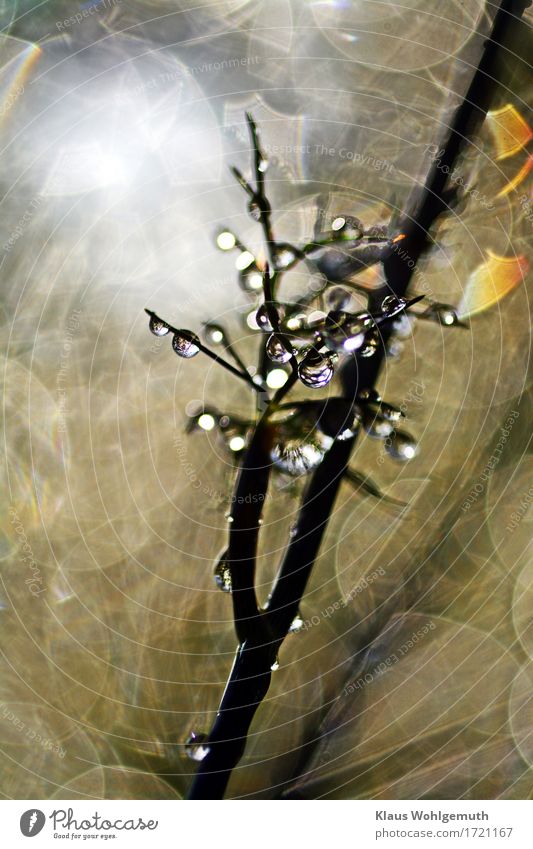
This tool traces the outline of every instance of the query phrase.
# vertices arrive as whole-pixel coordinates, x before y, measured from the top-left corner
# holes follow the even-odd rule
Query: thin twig
[[[242,371],[230,364],[223,358],[216,354],[208,348],[195,336],[194,342],[195,346],[204,354],[220,365],[233,375],[244,381],[256,391],[264,394],[264,389],[255,384],[250,374],[246,371]],[[145,312],[153,319],[160,322],[166,326],[171,333],[179,335],[190,331],[185,331],[175,328],[165,320],[160,318],[156,313],[146,308]]]

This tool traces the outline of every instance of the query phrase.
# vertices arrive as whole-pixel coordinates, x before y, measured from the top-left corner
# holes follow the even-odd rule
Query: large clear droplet
[[[324,355],[315,350],[311,350],[299,365],[298,372],[301,382],[308,387],[313,388],[320,388],[326,386],[331,380],[334,374],[333,359],[330,355]]]
[[[391,317],[396,315],[404,310],[407,303],[405,299],[390,295],[384,299],[381,305],[381,310],[384,316]]]
[[[197,355],[200,349],[200,342],[197,336],[193,333],[187,330],[180,330],[173,334],[172,347],[177,355],[184,358],[191,358]]]
[[[270,359],[275,362],[284,364],[290,361],[292,355],[292,351],[288,349],[287,345],[281,337],[277,334],[272,334],[269,338],[266,345],[266,352]]]
[[[271,459],[276,468],[291,476],[299,476],[307,473],[318,467],[323,460],[326,453],[333,443],[333,438],[321,430],[318,426],[317,412],[309,408],[301,409],[297,406],[283,410],[279,410],[279,415],[272,418],[275,429],[274,445],[271,451]]]
[[[209,752],[209,747],[205,745],[208,739],[208,735],[198,732],[191,732],[185,744],[185,752],[188,758],[194,761],[199,762],[205,758]]]
[[[213,574],[216,585],[222,592],[229,593],[232,589],[231,574],[227,559],[227,550],[225,550],[216,563]]]
[[[385,443],[385,448],[387,452],[393,459],[404,462],[408,461],[414,458],[418,452],[418,446],[415,440],[407,433],[400,431],[395,431]]]
[[[167,335],[169,332],[169,328],[167,324],[152,314],[149,321],[149,328],[152,333],[156,336],[161,337]]]

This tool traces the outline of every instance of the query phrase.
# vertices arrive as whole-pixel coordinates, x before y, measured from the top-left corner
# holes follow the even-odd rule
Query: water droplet
[[[249,267],[255,260],[253,255],[250,251],[246,250],[242,250],[236,259],[235,266],[237,270],[241,271]]]
[[[381,310],[384,316],[393,316],[399,313],[405,309],[407,303],[405,299],[390,295],[384,299],[381,305]]]
[[[269,161],[266,157],[262,156],[259,161],[258,165],[258,169],[261,173],[265,173],[267,170],[269,165]]]
[[[273,328],[270,317],[270,312],[273,312],[277,318],[278,323],[284,319],[284,308],[278,304],[276,306],[270,305],[270,311],[265,303],[261,304],[256,313],[256,322],[260,329],[267,332],[272,332],[274,328]]]
[[[262,289],[263,285],[263,278],[262,273],[254,261],[251,265],[240,271],[238,281],[241,288],[246,292],[256,293]]]
[[[353,314],[335,310],[328,314],[324,331],[324,341],[327,346],[336,352],[352,353],[361,349],[366,345],[368,335],[374,326],[373,318],[366,312],[362,312]]]
[[[207,413],[202,413],[197,419],[197,424],[201,429],[206,431],[210,431],[214,428],[216,424],[216,420],[211,414]]]
[[[301,631],[304,625],[304,621],[300,613],[298,612],[291,624],[289,628],[289,633],[297,633]]]
[[[223,230],[217,235],[216,239],[216,243],[218,248],[223,251],[228,251],[233,249],[236,245],[236,237],[231,231],[227,230]]]
[[[226,335],[223,326],[210,322],[205,324],[204,331],[204,338],[207,343],[213,345],[220,345],[225,343],[226,339]]]
[[[209,747],[205,745],[208,738],[206,734],[198,732],[191,732],[185,744],[185,754],[192,760],[199,762],[205,758],[209,752]]]
[[[248,212],[251,217],[255,221],[260,221],[261,215],[261,206],[257,200],[252,199],[248,204]]]
[[[401,409],[390,404],[385,403],[381,402],[379,410],[380,414],[389,421],[398,422],[402,418],[403,414]]]
[[[386,439],[391,436],[394,430],[394,424],[380,415],[376,415],[372,417],[364,417],[364,425],[366,433],[373,438],[382,439]]]
[[[296,249],[288,243],[281,243],[274,246],[272,250],[274,269],[278,271],[287,269],[297,261],[298,257]]]
[[[387,452],[393,459],[405,462],[414,458],[418,452],[418,446],[415,440],[407,433],[400,431],[395,431],[385,443],[385,448]]]
[[[335,218],[332,223],[331,228],[332,231],[330,237],[334,240],[347,240],[354,241],[362,238],[364,230],[364,226],[360,220],[351,216],[346,216],[342,215]]]
[[[457,313],[453,307],[448,304],[433,304],[429,309],[426,315],[432,318],[445,326],[452,326],[460,323]]]
[[[279,659],[277,657],[276,659],[271,666],[271,671],[277,671],[280,667]]]
[[[232,523],[234,522],[234,518],[229,512],[225,514],[225,518],[228,523]]]
[[[279,411],[279,415],[274,415],[271,419],[275,427],[274,445],[271,451],[271,460],[278,469],[292,476],[297,476],[305,474],[319,466],[327,452],[333,443],[333,438],[317,426],[319,411],[307,408],[301,408],[295,407]],[[295,524],[290,531],[291,536],[297,533],[297,528]]]
[[[227,550],[225,550],[216,562],[213,574],[217,587],[223,592],[227,593],[231,592],[232,587],[231,576],[231,572],[227,560]]]
[[[360,349],[360,355],[363,357],[369,357],[375,354],[379,347],[380,341],[380,337],[377,331],[373,330],[365,338],[364,344]]]
[[[456,313],[452,310],[441,310],[439,313],[439,318],[440,322],[444,325],[449,326],[453,325],[457,323],[457,317]]]
[[[379,404],[381,401],[381,396],[375,388],[371,387],[372,388],[366,388],[359,393],[358,396],[359,400],[366,404],[370,403],[374,403]]]
[[[287,381],[288,377],[287,373],[281,369],[273,369],[268,372],[266,380],[267,386],[271,389],[278,389],[285,385]]]
[[[187,330],[180,330],[174,334],[172,340],[172,347],[177,355],[184,358],[191,358],[197,355],[200,349],[200,342],[197,336],[193,333]]]
[[[241,435],[237,435],[231,437],[228,442],[228,447],[232,452],[237,453],[243,450],[245,446],[245,440]]]
[[[304,327],[306,323],[306,317],[305,313],[299,312],[293,312],[284,321],[282,327],[288,331],[292,333],[296,333]]]
[[[288,349],[283,339],[277,334],[272,334],[267,341],[266,350],[267,354],[272,361],[284,364],[290,361],[292,355],[292,351]]]
[[[169,328],[167,324],[152,314],[149,321],[149,328],[152,333],[156,336],[161,337],[167,335],[169,332]]]
[[[301,363],[298,368],[299,377],[302,383],[311,388],[320,388],[326,386],[331,380],[334,374],[333,359],[330,355],[323,355],[314,349],[310,349]]]

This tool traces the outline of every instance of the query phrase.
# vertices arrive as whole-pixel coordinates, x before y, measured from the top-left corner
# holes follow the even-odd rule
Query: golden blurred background
[[[211,432],[185,435],[187,405],[196,400],[245,418],[254,412],[247,390],[207,359],[177,360],[169,346],[149,335],[144,306],[197,333],[208,318],[226,324],[247,361],[253,362],[258,339],[246,320],[253,302],[238,286],[234,254],[216,251],[217,228],[229,225],[253,252],[261,239],[227,166],[248,169],[250,151],[243,113],[252,111],[270,161],[266,177],[276,233],[284,241],[305,244],[321,211],[359,216],[367,226],[386,223],[416,191],[476,65],[495,7],[484,0],[377,2],[367,0],[221,0],[191,5],[178,0],[104,0],[88,2],[0,2],[0,136],[4,505],[2,512],[0,734],[3,798],[179,798],[185,796],[196,766],[185,745],[191,732],[207,732],[213,720],[236,649],[230,598],[213,581],[213,564],[224,546],[235,459]],[[394,464],[370,438],[359,442],[352,463],[406,510],[343,485],[302,609],[303,628],[285,641],[269,695],[257,714],[244,758],[232,778],[228,796],[254,798],[531,798],[533,790],[533,491],[530,281],[532,227],[530,97],[517,46],[508,59],[515,70],[459,164],[466,195],[435,230],[433,247],[414,276],[413,290],[456,306],[468,329],[419,321],[399,340],[380,377],[381,395],[406,410],[408,431],[419,441],[419,454],[407,465]],[[306,481],[274,478],[261,531],[259,594],[265,601]],[[314,273],[301,263],[287,275],[287,292],[304,291]],[[379,273],[374,267],[360,279],[370,287]]]

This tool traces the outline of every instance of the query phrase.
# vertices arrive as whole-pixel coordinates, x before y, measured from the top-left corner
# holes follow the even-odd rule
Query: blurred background
[[[217,320],[230,329],[247,363],[255,360],[258,336],[247,318],[256,301],[237,284],[238,253],[217,251],[216,234],[228,225],[254,253],[261,235],[227,166],[249,173],[250,147],[243,114],[249,109],[258,123],[269,164],[266,177],[277,237],[300,245],[309,240],[319,215],[356,215],[367,226],[386,223],[415,193],[475,68],[495,7],[483,0],[442,3],[431,0],[226,0],[189,4],[176,0],[6,1],[0,3],[0,228],[4,504],[0,540],[0,710],[1,792],[5,798],[179,798],[186,794],[196,765],[186,739],[210,729],[236,649],[230,598],[213,581],[213,565],[226,542],[228,510],[237,459],[212,430],[185,435],[188,405],[196,401],[241,418],[253,417],[253,400],[240,383],[200,356],[190,362],[176,358],[168,340],[149,335],[145,306],[174,324],[200,332],[203,320]],[[530,278],[532,225],[530,87],[519,54],[530,44],[523,32],[505,59],[512,72],[457,168],[468,191],[434,232],[434,245],[414,275],[412,290],[456,306],[468,329],[421,321],[408,328],[385,363],[379,387],[387,401],[401,405],[420,450],[410,463],[397,465],[370,439],[361,439],[351,463],[406,509],[343,485],[302,609],[303,628],[287,637],[268,697],[256,715],[246,753],[229,786],[229,796],[253,798],[530,798],[533,790],[533,491]],[[261,532],[259,596],[266,600],[306,479],[273,478]],[[287,275],[287,292],[305,292],[317,274],[301,263]],[[380,277],[376,267],[360,278],[370,288]]]

